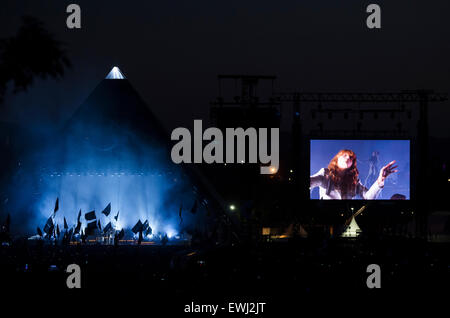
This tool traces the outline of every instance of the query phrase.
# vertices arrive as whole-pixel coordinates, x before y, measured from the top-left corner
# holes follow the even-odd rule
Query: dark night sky
[[[209,0],[191,1],[178,0],[164,1],[38,1],[8,0],[2,2],[0,12],[0,38],[14,35],[19,26],[21,16],[27,14],[40,18],[57,39],[65,42],[73,67],[62,80],[37,81],[28,92],[6,97],[2,118],[35,122],[37,117],[42,127],[55,127],[69,117],[113,66],[118,65],[155,113],[169,129],[182,125],[190,125],[195,118],[208,118],[209,102],[217,96],[216,75],[220,73],[274,74],[280,77],[276,86],[286,89],[348,91],[352,90],[375,91],[428,88],[443,92],[449,92],[450,76],[450,2],[446,0],[423,1],[413,0],[379,1],[311,1],[291,0],[287,1],[243,0],[213,1]],[[449,103],[431,110],[432,136],[450,136],[447,122],[450,114]],[[365,25],[366,16],[365,9],[369,3],[378,3],[382,9],[382,30],[369,30]],[[69,30],[66,26],[66,6],[71,3],[80,4],[82,11],[82,30]]]

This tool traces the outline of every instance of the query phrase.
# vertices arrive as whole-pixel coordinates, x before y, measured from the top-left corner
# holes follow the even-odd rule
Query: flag
[[[101,212],[107,216],[109,216],[109,215],[111,211],[111,204],[110,202],[107,206],[107,207]]]
[[[149,227],[149,223],[147,219],[142,226],[142,231],[148,230],[146,229]]]
[[[48,238],[52,237],[54,234],[54,227],[53,223],[47,231],[45,236],[47,238]]]
[[[98,221],[98,227],[101,231],[102,230],[101,223],[99,219]]]
[[[81,214],[81,209],[80,209],[78,214],[77,221],[78,222],[80,222]]]
[[[183,219],[182,218],[182,204],[180,204],[179,215],[180,220],[180,224],[181,224]]]
[[[64,229],[67,230],[68,229],[68,225],[66,221],[66,219],[64,216]]]
[[[89,221],[91,220],[95,220],[96,219],[95,210],[90,212],[89,212],[85,214],[85,219]]]
[[[139,219],[138,221],[132,229],[132,232],[135,234],[142,231],[142,227],[143,225],[141,221]]]
[[[92,222],[87,223],[87,228],[91,230],[96,229],[97,227],[97,222],[94,221]]]
[[[118,211],[116,216],[114,218],[116,222],[118,220],[119,212],[121,211]]]
[[[121,230],[118,235],[118,239],[121,240],[124,236],[125,234],[124,229],[121,229]]]
[[[87,223],[87,227],[85,229],[85,235],[88,235],[86,236],[93,234],[94,231],[97,227],[97,223],[98,222],[95,221]]]
[[[195,199],[194,203],[190,211],[192,214],[195,214],[197,210],[197,200]]]
[[[152,229],[149,225],[145,232],[145,236],[151,235],[152,233]]]
[[[37,226],[37,231],[38,235],[42,237],[43,235],[43,234],[40,228],[38,227]]]
[[[106,233],[112,229],[112,226],[110,221],[103,229],[103,232]]]
[[[77,224],[76,228],[75,226],[74,234],[78,234],[80,232],[81,226],[81,222],[78,221]]]
[[[55,214],[59,209],[59,199],[58,196],[55,203],[54,212]]]
[[[60,235],[59,225],[57,223],[56,230],[56,236],[59,237]]]
[[[53,230],[53,221],[52,217],[49,217],[44,227],[44,231],[46,234],[50,234]]]

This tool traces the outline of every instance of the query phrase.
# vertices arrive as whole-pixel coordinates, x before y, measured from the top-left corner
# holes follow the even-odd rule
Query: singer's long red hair
[[[357,168],[357,158],[355,153],[352,150],[344,149],[338,152],[331,160],[328,166],[328,176],[331,180],[334,185],[341,193],[341,198],[350,194],[351,197],[355,196],[356,192],[356,187],[358,183],[359,179],[359,172]],[[353,162],[351,167],[344,170],[338,167],[338,158],[345,154],[349,155]]]

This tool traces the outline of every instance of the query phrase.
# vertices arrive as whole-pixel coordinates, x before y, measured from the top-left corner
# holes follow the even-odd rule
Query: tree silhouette
[[[34,17],[25,16],[16,36],[5,39],[0,39],[0,102],[2,101],[6,91],[8,82],[13,82],[13,93],[26,90],[33,82],[34,78],[44,78],[51,77],[56,79],[61,78],[64,74],[65,68],[72,67],[63,47],[63,43],[55,40],[51,34],[43,27],[43,23]]]

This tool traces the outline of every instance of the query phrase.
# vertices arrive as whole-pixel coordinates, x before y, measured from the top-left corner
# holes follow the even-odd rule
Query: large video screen
[[[410,140],[310,140],[310,199],[347,200],[410,200]]]

